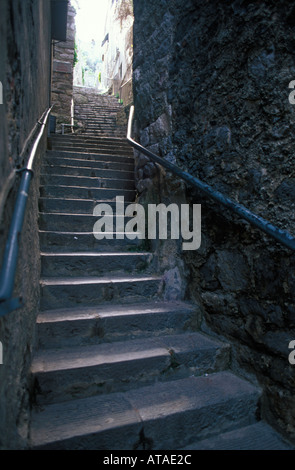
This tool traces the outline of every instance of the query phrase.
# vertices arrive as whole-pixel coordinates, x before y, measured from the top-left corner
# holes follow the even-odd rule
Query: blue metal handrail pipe
[[[154,162],[159,164],[174,174],[193,186],[199,189],[209,197],[235,213],[239,216],[264,232],[286,247],[294,251],[295,251],[295,238],[289,233],[272,224],[268,221],[253,213],[242,205],[237,203],[197,178],[182,170],[178,167],[170,162],[156,155],[136,142],[131,137],[131,132],[134,113],[134,106],[131,106],[129,115],[127,135],[127,139],[132,146],[140,152],[149,157]]]
[[[53,106],[51,106],[42,116],[38,123],[41,127],[32,147],[27,164],[23,169],[19,170],[22,174],[9,231],[4,252],[3,261],[0,274],[0,317],[22,306],[22,302],[21,298],[13,298],[13,294],[18,257],[19,244],[25,213],[31,179],[33,178],[33,168],[35,156],[41,139],[44,133],[49,116]]]

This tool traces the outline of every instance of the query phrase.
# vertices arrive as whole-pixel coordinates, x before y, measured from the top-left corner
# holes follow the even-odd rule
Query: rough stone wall
[[[294,43],[295,9],[290,1],[189,1],[171,0],[152,1],[135,0],[134,5],[134,96],[136,115],[135,137],[158,154],[172,161],[272,223],[294,234],[294,108],[289,101],[289,82],[295,79]],[[202,204],[202,246],[195,252],[177,252],[177,257],[186,263],[181,275],[185,275],[187,297],[195,300],[203,311],[203,329],[231,341],[233,346],[232,368],[263,387],[262,412],[264,418],[290,438],[295,439],[294,368],[288,361],[289,342],[295,338],[294,254],[205,197],[188,186],[185,192],[186,202]],[[144,156],[137,156],[137,186],[143,201],[156,196],[164,202],[174,191],[170,175],[163,176]]]
[[[0,0],[0,79],[3,85],[3,102],[0,106],[0,202],[1,211],[0,232],[0,247],[1,263],[20,179],[19,175],[15,176],[15,170],[25,166],[28,154],[24,147],[27,138],[37,121],[49,106],[50,48],[50,1],[24,0]],[[32,349],[34,344],[36,316],[38,311],[39,287],[39,277],[38,206],[39,184],[38,163],[46,145],[46,136],[40,144],[34,168],[35,174],[31,184],[26,213],[20,244],[19,258],[14,295],[23,297],[24,307],[0,318],[0,340],[3,345],[3,362],[0,366],[0,449],[20,449],[26,446],[29,407],[30,403],[28,375]]]
[[[67,41],[55,42],[53,48],[53,59],[52,82],[52,103],[55,104],[52,115],[56,116],[57,132],[61,132],[60,123],[71,124],[71,111],[73,95],[73,68],[74,60],[75,38],[75,18],[76,12],[73,6],[69,3],[68,7],[67,30]]]

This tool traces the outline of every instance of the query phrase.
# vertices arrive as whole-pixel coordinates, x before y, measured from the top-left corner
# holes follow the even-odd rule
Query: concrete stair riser
[[[116,169],[128,169],[129,171],[131,164],[134,169],[134,158],[130,155],[127,154],[122,156],[120,155],[108,155],[101,153],[102,154],[97,154],[89,152],[84,152],[80,153],[64,151],[65,152],[51,151],[47,151],[45,160],[48,164],[55,163],[61,164],[65,163],[70,165],[77,166],[79,161],[79,166],[94,166],[98,165],[98,168],[112,168],[115,166]],[[57,157],[59,160],[55,160]]]
[[[129,170],[112,169],[104,168],[106,169],[91,167],[93,168],[65,165],[61,166],[57,166],[50,164],[52,165],[43,165],[41,169],[43,175],[51,175],[88,177],[89,178],[111,178],[114,180],[129,180],[133,179],[133,187],[134,185],[134,173],[133,169]]]
[[[181,448],[194,434],[204,438],[223,430],[231,430],[253,422],[257,409],[257,404],[260,395],[259,390],[225,371],[205,377],[193,377],[173,381],[173,387],[168,381],[120,393],[113,393],[108,396],[100,395],[93,397],[56,404],[49,405],[42,411],[34,413],[31,434],[36,449],[45,449],[134,450],[146,448],[159,449],[172,449]],[[44,426],[46,422],[46,437],[40,432]]]
[[[106,343],[97,345],[79,347],[63,348],[63,350],[46,350],[36,355],[32,368],[34,378],[38,383],[39,396],[38,404],[46,404],[56,401],[65,401],[75,398],[83,398],[96,394],[134,389],[155,380],[162,381],[176,379],[189,374],[198,375],[220,371],[228,367],[229,361],[229,346],[217,343],[197,333],[184,333],[180,335],[161,336],[137,339],[110,344]]]
[[[93,230],[94,232],[96,222],[102,218],[97,216],[85,214],[69,214],[47,213],[41,213],[39,216],[39,226],[41,230],[53,231],[78,232],[87,232]],[[132,220],[132,217],[118,216],[114,217],[114,216],[105,215],[103,218],[104,221],[110,220],[110,224],[112,227],[112,231],[115,232],[116,230],[116,218],[125,226],[128,221]]]
[[[65,144],[59,144],[52,146],[52,151],[59,152],[63,151],[66,153],[88,153],[107,156],[114,155],[118,155],[118,159],[121,156],[126,156],[126,149],[122,148],[117,148],[113,146],[92,145],[88,145],[86,149],[82,142],[81,144],[75,144],[71,145]]]
[[[41,255],[41,275],[45,277],[55,277],[57,272],[59,276],[66,277],[73,277],[96,276],[108,274],[110,272],[123,274],[124,272],[129,274],[142,272],[149,273],[154,272],[153,259],[153,255],[149,253],[98,253],[78,254],[80,253],[54,254],[47,253]]]
[[[40,231],[39,235],[40,239],[40,246],[42,251],[64,252],[66,250],[72,250],[88,252],[91,251],[96,251],[100,252],[105,251],[114,251],[123,250],[128,252],[133,251],[143,251],[143,241],[137,238],[133,240],[129,239],[126,235],[124,239],[116,239],[116,235],[115,233],[113,239],[106,239],[98,240],[94,237],[93,232],[82,232]]]
[[[131,277],[93,278],[78,278],[70,279],[48,278],[41,281],[41,310],[68,307],[74,307],[80,305],[91,306],[108,302],[118,303],[119,301],[123,303],[141,302],[148,299],[152,300],[159,297],[163,287],[161,278],[154,276],[141,276],[135,275]]]
[[[134,180],[123,179],[117,180],[112,178],[94,177],[77,176],[67,175],[54,175],[41,175],[41,185],[49,185],[72,186],[78,187],[101,188],[126,189],[134,190]]]
[[[155,336],[166,334],[178,334],[182,332],[191,330],[192,326],[195,322],[196,308],[190,305],[179,302],[168,303],[152,302],[131,304],[127,307],[119,304],[100,306],[89,308],[82,307],[78,308],[50,310],[40,313],[37,320],[39,345],[42,349],[95,344]]]
[[[86,199],[69,199],[55,198],[39,198],[39,208],[40,212],[58,213],[87,214],[92,215],[93,211],[97,204],[104,203],[108,204],[114,212],[116,209],[116,202],[107,198],[98,200]],[[131,196],[129,201],[125,196],[124,201],[124,212],[129,204],[133,202],[133,198]]]
[[[97,138],[88,136],[83,138],[84,137],[77,137],[73,139],[63,136],[63,138],[55,139],[51,142],[53,148],[56,146],[62,146],[71,149],[72,146],[85,146],[86,149],[91,149],[92,147],[97,148],[108,148],[126,151],[127,154],[132,155],[132,152],[130,152],[130,148],[125,142],[125,140],[121,139],[113,139],[113,140],[105,138]]]
[[[123,196],[126,200],[130,200],[132,197],[135,198],[135,190],[127,189],[99,188],[89,187],[63,186],[51,185],[40,186],[40,196],[43,197],[64,198],[69,199],[90,199],[94,200],[111,199],[115,200],[117,196]]]

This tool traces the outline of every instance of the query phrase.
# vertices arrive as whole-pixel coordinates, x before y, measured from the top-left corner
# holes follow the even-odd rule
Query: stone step
[[[98,276],[110,273],[124,273],[132,274],[138,272],[150,273],[154,271],[153,255],[150,253],[128,253],[124,252],[110,253],[105,252],[103,253],[92,252],[84,253],[75,252],[59,253],[54,253],[41,253],[41,275],[44,277],[55,277],[56,275],[68,277],[76,277]]]
[[[40,186],[40,197],[49,197],[60,198],[75,199],[79,198],[84,199],[91,199],[95,200],[106,199],[114,199],[118,196],[123,196],[128,200],[134,200],[136,195],[136,191],[131,189],[102,188],[89,187],[67,186],[45,185],[47,186]]]
[[[66,151],[47,150],[46,155],[46,161],[50,161],[51,158],[61,158],[71,160],[81,160],[86,163],[87,162],[92,162],[115,163],[120,163],[122,166],[125,163],[134,164],[134,157],[132,152],[127,152],[122,155],[117,155],[115,151],[115,153],[99,153],[93,152],[95,153],[85,151],[81,152]]]
[[[110,134],[110,132],[111,131],[102,129],[98,130],[84,129],[86,130],[81,131],[81,135],[82,134],[88,137],[94,136],[95,137],[100,136],[102,137]],[[124,133],[119,130],[118,130],[111,132],[111,136],[112,135],[115,137],[119,137],[125,134],[125,131]]]
[[[121,105],[117,104],[106,105],[102,104],[94,103],[78,103],[74,105],[75,112],[79,113],[81,110],[85,112],[89,111],[94,111],[101,112],[106,114],[111,113],[117,113],[122,109]]]
[[[109,137],[115,139],[119,139],[123,140],[126,136],[126,131],[125,127],[122,127],[115,124],[112,124],[96,122],[92,120],[90,125],[90,123],[86,121],[83,121],[84,126],[83,130],[87,132],[92,130],[93,134],[84,136],[87,138],[105,138]],[[76,136],[82,136],[84,135],[78,134]],[[101,131],[103,135],[100,135]]]
[[[42,251],[64,252],[65,249],[83,252],[95,251],[100,252],[107,250],[108,252],[125,251],[129,252],[134,251],[144,251],[145,247],[145,240],[141,240],[137,238],[132,240],[127,236],[123,239],[115,238],[118,236],[114,232],[114,239],[106,239],[98,240],[93,236],[93,231],[87,232],[76,232],[48,231],[41,231],[40,229],[39,234],[40,246]]]
[[[123,132],[119,130],[112,131],[103,129],[88,129],[86,128],[82,130],[81,131],[79,135],[83,135],[87,137],[98,137],[98,136],[102,137],[110,134],[114,136],[115,137],[119,137],[125,135],[125,132]]]
[[[102,124],[106,123],[114,126],[119,128],[119,129],[124,127],[125,134],[126,136],[126,130],[125,126],[118,126],[117,123],[117,113],[115,112],[108,114],[102,114],[98,112],[95,112],[95,111],[90,114],[85,114],[85,110],[83,113],[82,110],[79,114],[77,113],[75,118],[80,121],[82,121],[86,123],[91,123],[95,124],[97,123]]]
[[[117,120],[118,112],[116,111],[111,111],[108,113],[103,113],[99,110],[93,109],[88,114],[86,109],[81,109],[80,111],[76,113],[75,118],[78,120],[83,120],[87,122],[105,122],[117,124]]]
[[[126,137],[122,138],[104,137],[91,137],[71,134],[63,135],[55,134],[57,135],[52,135],[49,139],[50,142],[56,143],[56,142],[60,143],[67,142],[74,143],[81,142],[85,144],[92,143],[104,145],[108,145],[111,144],[115,146],[122,146],[130,149],[130,145],[126,139]]]
[[[280,435],[266,423],[262,421],[231,431],[223,433],[217,436],[202,440],[185,447],[181,450],[239,450],[237,451],[246,450],[295,450],[294,446],[283,439],[281,435]]]
[[[71,199],[55,198],[51,197],[47,198],[41,197],[39,200],[39,212],[51,213],[84,214],[92,215],[93,211],[97,204],[101,204],[103,203],[107,204],[111,207],[114,212],[116,211],[116,201],[113,199],[102,199],[98,200],[88,199]],[[126,196],[124,199],[124,211],[128,204],[133,203],[132,197],[128,202]]]
[[[48,165],[43,164],[41,169],[42,174],[54,175],[69,176],[82,176],[90,178],[111,178],[117,180],[128,180],[133,179],[133,186],[134,184],[134,171],[130,170],[129,171],[118,169],[109,169],[90,167],[81,167],[77,166],[63,165],[57,166],[52,164]]]
[[[45,231],[50,231],[89,232],[90,230],[94,230],[94,225],[100,218],[99,216],[86,214],[78,214],[72,213],[68,214],[64,213],[39,213],[39,226],[40,230]],[[113,231],[117,230],[116,229],[116,220],[123,224],[124,229],[127,222],[133,218],[128,217],[116,215],[116,218],[109,215],[105,215],[103,220],[108,221],[110,218],[110,226],[112,223]],[[94,237],[94,231],[93,234]]]
[[[191,333],[135,339],[121,342],[107,343],[58,349],[39,350],[33,360],[31,370],[37,391],[36,400],[39,405],[55,402],[62,402],[76,398],[83,398],[104,393],[111,393],[133,389],[156,380],[162,381],[180,378],[189,374],[197,376],[222,370],[229,366],[229,347],[213,340],[200,333]]]
[[[114,129],[114,131],[118,130],[118,131],[122,132],[122,139],[125,137],[126,140],[126,127],[121,125],[118,125],[116,116],[110,118],[106,117],[99,117],[95,116],[88,118],[82,115],[78,117],[78,121],[86,128],[92,127],[95,128],[105,128],[110,130],[111,131],[110,135],[105,137],[113,138],[112,132]],[[73,135],[77,137],[80,135],[78,134],[73,134],[69,132],[63,136],[68,136]]]
[[[127,152],[123,152],[117,155],[116,150],[107,152],[107,151],[102,152],[98,151],[96,152],[92,150],[91,152],[84,147],[80,147],[81,151],[72,150],[68,149],[60,150],[51,150],[47,151],[47,155],[49,152],[48,158],[53,157],[58,157],[72,159],[70,158],[88,161],[111,162],[117,162],[123,165],[126,163],[134,163],[134,159],[133,154]]]
[[[90,119],[85,122],[87,130],[88,129],[102,129],[100,128],[114,130],[118,129],[119,130],[124,130],[121,127],[117,126],[115,117],[113,120],[103,119],[101,120],[96,118],[94,119]],[[124,127],[125,135],[126,131]]]
[[[121,111],[120,110],[119,108],[110,108],[107,110],[105,110],[101,107],[94,107],[94,106],[90,108],[83,107],[85,108],[80,107],[80,108],[75,110],[75,112],[74,116],[78,118],[82,116],[87,119],[90,119],[91,117],[98,118],[105,118],[103,117],[116,119],[117,114]]]
[[[106,155],[106,156],[110,155],[120,157],[126,157],[126,149],[122,147],[121,148],[117,148],[111,145],[107,146],[102,146],[100,145],[96,146],[95,144],[91,145],[75,144],[70,144],[64,143],[66,144],[55,143],[57,144],[52,144],[52,150],[57,152],[74,153],[82,153],[93,154]]]
[[[130,148],[130,145],[126,139],[126,137],[101,137],[87,136],[71,134],[63,134],[65,135],[60,134],[52,135],[48,140],[52,145],[57,143],[60,144],[73,144],[82,143],[86,145],[93,144],[97,145],[106,146],[110,145],[119,147]]]
[[[117,125],[116,122],[101,121],[94,119],[88,120],[84,119],[80,119],[80,123],[82,124],[82,128],[87,129],[85,130],[91,129],[99,131],[101,130],[106,131],[106,130],[110,133],[102,136],[97,135],[92,137],[90,136],[87,138],[111,138],[124,140],[124,138],[126,142],[126,130],[125,126]],[[80,137],[81,135],[77,133],[75,136]],[[70,135],[69,133],[64,135]],[[118,133],[118,135],[115,134]]]
[[[87,117],[91,115],[98,116],[115,116],[121,111],[120,107],[108,107],[107,109],[101,106],[85,106],[87,105],[83,106],[75,107],[74,114],[75,117],[79,117],[80,115],[84,115]]]
[[[74,104],[74,108],[76,109],[85,107],[90,109],[93,108],[100,108],[105,111],[107,111],[111,109],[118,110],[122,109],[122,106],[117,99],[102,100],[100,99],[100,95],[92,95],[90,101],[86,103],[75,102]]]
[[[104,155],[100,161],[99,156],[95,155],[96,158],[92,158],[86,159],[84,156],[88,154],[80,154],[73,156],[66,154],[66,156],[54,156],[50,155],[45,158],[43,164],[49,166],[53,168],[60,166],[79,168],[87,168],[91,171],[96,171],[102,169],[108,169],[114,171],[121,171],[134,172],[134,162],[133,158],[129,158],[122,160],[111,160],[112,156],[108,156],[107,160]]]
[[[106,115],[102,116],[98,114],[86,115],[80,114],[80,119],[82,120],[84,119],[88,126],[89,125],[98,125],[102,124],[102,125],[106,124],[115,127],[117,127],[116,122],[116,115],[112,116]]]
[[[101,395],[45,406],[32,412],[31,439],[31,447],[35,449],[68,450],[80,449],[97,450],[134,450],[146,448],[172,450],[181,447],[196,438],[204,438],[222,431],[228,431],[254,423],[260,392],[256,387],[228,372],[218,372],[207,376],[194,377],[158,383],[120,393],[113,393],[106,396]]]
[[[197,321],[200,313],[197,307],[185,302],[175,301],[173,302],[147,302],[125,305],[117,304],[100,306],[67,308],[40,312],[37,319],[38,335],[38,345],[42,348],[57,348],[90,344],[98,344],[102,342],[117,341],[168,334],[175,334],[190,330]]]
[[[117,112],[122,109],[122,105],[116,100],[104,101],[97,101],[96,98],[91,98],[91,102],[85,103],[75,103],[74,106],[75,110],[84,108],[89,109],[101,109],[103,113],[104,112],[108,112],[111,110],[113,110]]]
[[[92,176],[89,177],[85,176],[49,174],[41,174],[40,179],[40,183],[42,186],[49,185],[72,186],[76,187],[93,188],[97,189],[101,188],[124,189],[134,190],[134,179],[119,179]]]
[[[120,276],[111,275],[103,277],[87,277],[65,278],[42,278],[40,282],[41,288],[41,310],[46,310],[50,309],[76,307],[80,305],[87,306],[91,306],[108,302],[119,303],[117,302],[128,303],[141,302],[147,300],[160,299],[162,291],[163,285],[162,277],[154,275],[129,275]]]

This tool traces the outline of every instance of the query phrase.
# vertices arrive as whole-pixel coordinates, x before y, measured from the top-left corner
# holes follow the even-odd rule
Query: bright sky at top
[[[104,29],[106,13],[108,4],[108,0],[73,0],[72,3],[76,10],[76,35],[78,39],[89,42],[93,39],[98,42],[102,42],[104,38]]]

